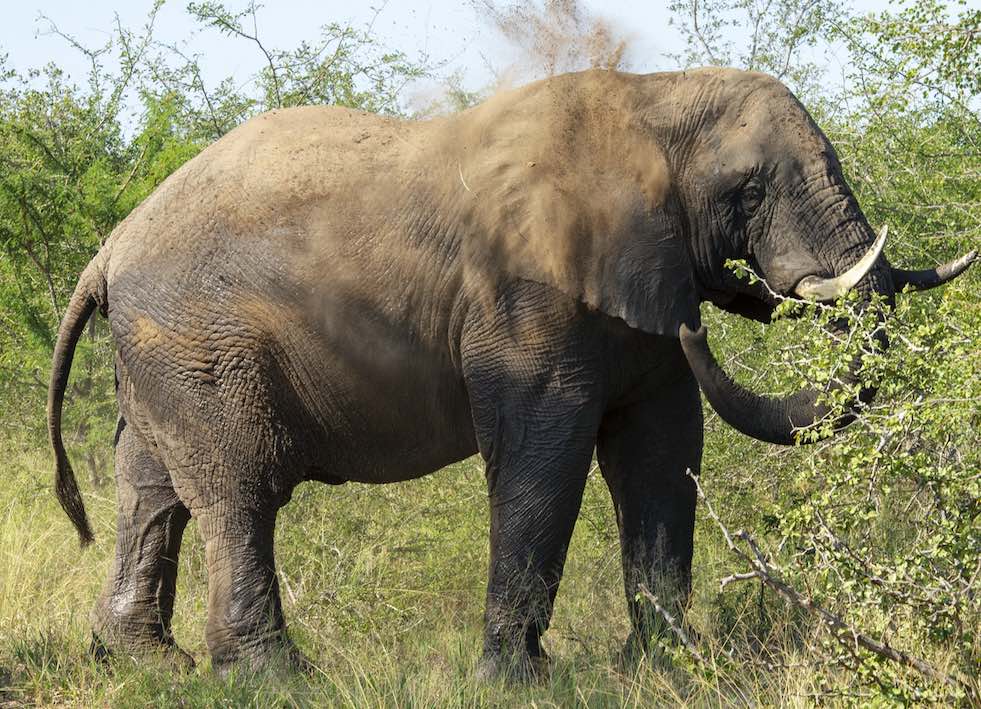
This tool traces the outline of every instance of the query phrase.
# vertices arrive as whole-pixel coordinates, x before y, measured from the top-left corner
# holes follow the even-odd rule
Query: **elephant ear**
[[[458,164],[460,186],[471,219],[477,223],[477,235],[468,243],[471,265],[488,275],[501,272],[547,284],[645,332],[676,337],[681,323],[696,329],[700,321],[693,271],[666,160],[648,138],[611,130],[589,131],[588,119],[569,137],[547,136],[534,147],[528,144],[527,135],[542,136],[542,130],[534,126],[510,140],[494,140],[482,150],[476,150]]]
[[[613,238],[611,268],[602,275],[595,289],[596,296],[587,290],[582,300],[608,314],[622,319],[629,325],[649,333],[677,337],[680,325],[696,326],[700,325],[699,304],[694,285],[689,257],[681,236],[672,222],[663,212],[658,211],[647,216],[634,232]]]

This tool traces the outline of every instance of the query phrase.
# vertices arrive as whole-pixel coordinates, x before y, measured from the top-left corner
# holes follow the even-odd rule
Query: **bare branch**
[[[969,682],[941,672],[925,661],[874,639],[852,627],[839,616],[833,613],[778,578],[750,534],[744,530],[735,535],[747,542],[753,551],[752,556],[737,546],[725,525],[717,515],[695,475],[688,469],[688,476],[694,481],[698,496],[705,505],[707,512],[722,533],[728,548],[751,567],[751,572],[728,577],[734,580],[744,580],[755,577],[775,591],[787,602],[814,615],[829,629],[833,637],[848,651],[860,659],[856,651],[861,648],[870,652],[881,658],[900,664],[948,686],[961,689],[973,697],[974,691]]]
[[[111,204],[115,205],[118,201],[129,185],[140,167],[141,167],[149,145],[145,143],[141,150],[140,154],[134,162],[132,168],[123,182],[112,197]]]
[[[650,601],[653,605],[655,610],[664,620],[672,631],[681,641],[689,652],[701,663],[706,663],[705,659],[698,650],[687,633],[670,612],[661,605],[658,597],[651,592],[645,584],[641,583],[638,587],[639,593]]]
[[[251,41],[256,44],[265,57],[269,68],[276,100],[277,107],[282,107],[282,100],[279,79],[276,68],[276,64],[271,53],[258,37],[257,20],[257,8],[254,1],[249,4],[248,12],[252,17],[253,33],[249,34],[240,27],[228,21],[225,17],[215,14],[210,17],[213,24],[229,33]]]
[[[691,16],[693,27],[693,34],[698,39],[704,50],[711,64],[716,64],[720,63],[712,50],[710,45],[704,36],[702,30],[699,26],[698,16],[699,8],[699,0],[692,0],[691,9]]]

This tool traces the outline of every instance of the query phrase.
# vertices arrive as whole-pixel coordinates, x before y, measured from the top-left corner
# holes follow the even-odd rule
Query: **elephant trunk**
[[[830,406],[819,402],[821,391],[811,388],[805,389],[783,398],[761,396],[734,382],[718,363],[708,345],[706,328],[702,326],[694,333],[682,324],[680,334],[681,344],[690,366],[709,402],[722,419],[741,432],[756,439],[775,444],[790,445],[797,443],[796,432],[826,418],[830,412]],[[834,423],[835,431],[845,427],[855,418],[853,411],[858,402],[868,403],[875,397],[874,388],[862,388],[857,400],[848,407],[849,412],[839,417]],[[856,358],[841,382],[834,384],[836,388],[852,386],[857,380],[856,374],[861,359]]]

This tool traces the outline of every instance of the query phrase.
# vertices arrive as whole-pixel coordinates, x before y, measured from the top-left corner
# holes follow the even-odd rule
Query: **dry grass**
[[[771,599],[761,608],[758,587],[717,593],[717,581],[729,564],[709,525],[700,525],[692,619],[706,664],[699,665],[675,647],[631,669],[621,671],[612,659],[627,632],[616,529],[608,496],[598,473],[591,476],[546,646],[554,660],[550,678],[530,686],[484,685],[472,680],[479,652],[487,551],[486,500],[479,461],[468,460],[418,482],[378,487],[304,485],[281,515],[277,543],[284,606],[295,639],[320,668],[313,677],[239,677],[225,681],[211,674],[204,643],[206,584],[202,545],[192,524],[184,538],[174,630],[179,642],[199,660],[198,670],[180,677],[151,662],[118,661],[111,667],[100,666],[87,658],[88,611],[108,568],[113,540],[112,486],[85,491],[98,541],[82,553],[50,490],[49,467],[45,450],[23,450],[7,454],[0,509],[0,705],[212,706],[216,705],[465,706],[781,705],[802,707],[844,691],[855,701],[862,693],[846,678],[808,662],[813,641],[807,623]]]

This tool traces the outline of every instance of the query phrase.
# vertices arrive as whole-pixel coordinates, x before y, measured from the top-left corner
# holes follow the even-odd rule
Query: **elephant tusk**
[[[907,270],[895,268],[891,269],[895,291],[900,292],[907,286],[916,291],[926,290],[940,286],[952,280],[969,268],[976,259],[978,254],[976,250],[972,251],[957,259],[934,269],[914,270]]]
[[[817,301],[833,301],[849,292],[871,269],[878,259],[885,245],[888,227],[884,225],[870,250],[856,263],[844,273],[832,278],[824,278],[816,276],[807,276],[800,281],[795,288],[795,293],[803,299]]]

